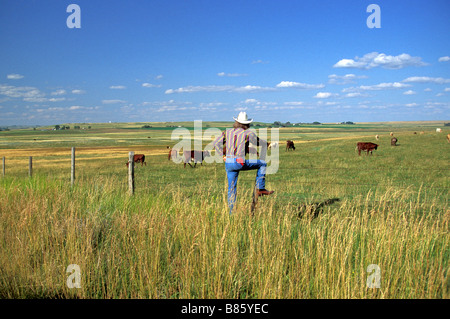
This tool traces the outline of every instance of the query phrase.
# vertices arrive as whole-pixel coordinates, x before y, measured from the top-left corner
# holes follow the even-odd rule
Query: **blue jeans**
[[[237,188],[237,184],[238,176],[240,171],[257,170],[256,181],[256,185],[257,189],[265,189],[265,179],[266,169],[267,163],[262,160],[245,160],[243,165],[237,162],[236,159],[227,159],[225,165],[227,175],[228,183],[228,204],[231,214],[236,200]]]

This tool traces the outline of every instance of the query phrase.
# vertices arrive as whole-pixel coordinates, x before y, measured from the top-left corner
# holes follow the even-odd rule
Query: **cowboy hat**
[[[254,119],[248,119],[247,113],[245,112],[240,112],[237,118],[233,117],[234,120],[242,124],[248,124],[254,121],[252,120]]]

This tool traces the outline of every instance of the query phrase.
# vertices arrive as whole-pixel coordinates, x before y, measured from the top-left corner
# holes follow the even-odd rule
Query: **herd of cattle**
[[[189,151],[183,151],[183,158],[184,168],[187,164],[192,167],[196,167],[197,163],[200,163],[201,165],[205,158],[211,156],[209,151],[202,151],[193,150]],[[358,155],[361,155],[361,151],[366,151],[368,156],[369,152],[370,154],[379,147],[379,145],[371,142],[358,142],[355,151],[358,151]],[[146,165],[145,158],[145,154],[135,154],[134,157],[134,163],[141,163],[141,166]],[[168,157],[169,162],[172,158],[176,158],[179,156],[178,151],[167,146],[169,150]],[[295,150],[294,141],[290,140],[286,140],[286,151]],[[255,154],[259,155],[256,148],[249,147],[249,145],[246,145],[245,152],[247,154]],[[390,133],[391,139],[391,146],[397,146],[398,139],[395,137],[393,132]],[[268,148],[273,149],[280,146],[278,142],[274,142],[269,144]],[[450,135],[448,133],[447,138],[448,143],[450,143]],[[435,132],[443,132],[439,127]],[[376,140],[379,140],[379,135],[375,135]],[[225,147],[223,150],[224,154],[226,153]],[[125,164],[129,167],[129,161]],[[194,166],[190,165],[193,161]],[[420,134],[424,134],[423,130]],[[414,134],[418,134],[415,131]]]

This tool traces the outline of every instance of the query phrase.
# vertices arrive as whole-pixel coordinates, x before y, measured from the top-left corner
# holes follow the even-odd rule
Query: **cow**
[[[184,151],[184,169],[186,166],[186,164],[188,164],[192,167],[196,167],[196,165],[199,161],[200,162],[202,166],[202,163],[205,158],[210,156],[210,155],[209,151],[200,151],[193,150],[189,151]],[[191,161],[195,162],[194,163],[194,166],[191,165]]]
[[[169,162],[172,158],[177,158],[178,151],[173,149],[170,149],[168,146],[169,151],[168,156],[168,158]]]
[[[279,143],[277,142],[273,142],[275,143],[270,143],[268,147],[268,149],[273,149],[278,147],[279,145]]]
[[[291,149],[295,150],[294,142],[290,140],[287,140],[286,145],[286,151],[290,150]]]
[[[391,140],[391,146],[398,146],[396,144],[398,140],[396,139],[398,138],[393,137]]]
[[[392,132],[390,132],[390,136],[394,136],[394,133]]]
[[[376,140],[379,140],[379,135],[377,135],[375,136]]]
[[[442,129],[440,128],[436,128],[436,132],[439,133],[443,132],[442,131]]]
[[[143,154],[135,154],[134,157],[133,161],[136,163],[141,163],[141,166],[146,165],[145,159],[145,155]],[[129,165],[129,161],[126,164],[128,168]]]
[[[358,154],[361,155],[361,151],[367,151],[367,155],[368,155],[370,151],[371,155],[373,150],[377,150],[378,145],[374,143],[368,142],[358,142],[357,145],[356,149],[358,150]]]
[[[447,137],[448,142],[450,143],[450,134],[448,134]]]

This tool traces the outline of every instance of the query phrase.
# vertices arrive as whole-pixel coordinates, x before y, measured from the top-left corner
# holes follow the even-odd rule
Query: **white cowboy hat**
[[[254,121],[252,120],[254,119],[248,119],[247,113],[245,112],[240,112],[237,118],[233,117],[234,120],[242,124],[248,124]]]

